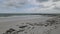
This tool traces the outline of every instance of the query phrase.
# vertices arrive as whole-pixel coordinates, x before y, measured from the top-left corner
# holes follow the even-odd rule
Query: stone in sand
[[[10,34],[14,31],[16,30],[12,28],[11,28],[4,33],[6,34]]]

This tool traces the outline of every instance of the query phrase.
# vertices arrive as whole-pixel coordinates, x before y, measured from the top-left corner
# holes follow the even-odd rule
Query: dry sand
[[[60,18],[59,17],[45,17],[43,16],[42,18],[37,16],[37,18],[36,17],[35,18],[30,18],[30,19],[24,18],[23,20],[22,18],[13,18],[13,19],[12,18],[9,18],[4,20],[3,18],[2,21],[0,20],[0,34],[2,34],[2,33],[6,33],[7,30],[9,30],[11,28],[15,29],[16,31],[14,31],[11,34],[16,34],[18,32],[18,34],[59,34],[60,33]],[[53,23],[52,22],[53,22]],[[18,31],[19,31],[19,32]]]

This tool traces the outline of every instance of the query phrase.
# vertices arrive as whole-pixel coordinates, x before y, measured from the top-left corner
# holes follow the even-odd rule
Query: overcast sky
[[[60,0],[0,0],[0,13],[60,13]]]

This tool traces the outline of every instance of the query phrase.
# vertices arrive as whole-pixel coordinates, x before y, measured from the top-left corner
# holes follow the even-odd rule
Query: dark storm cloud
[[[35,0],[38,2],[45,2],[49,0],[47,0]]]

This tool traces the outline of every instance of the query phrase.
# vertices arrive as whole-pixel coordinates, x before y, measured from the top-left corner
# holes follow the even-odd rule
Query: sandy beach
[[[5,18],[0,18],[0,34],[6,33],[7,30],[9,30],[11,28],[15,29],[16,31],[13,31],[12,34],[15,32],[15,34],[16,34],[17,31],[19,31],[19,33],[18,34],[59,34],[60,31],[60,25],[59,24],[57,25],[57,24],[54,24],[55,23],[52,19],[57,20],[58,22],[56,22],[56,23],[59,23],[60,18],[58,18],[56,17],[55,19],[54,17],[40,16],[39,15],[37,16],[35,15],[33,16],[33,15],[32,16],[6,17]],[[25,30],[23,32],[20,32],[21,29]],[[52,22],[50,20],[52,20],[53,22],[52,26],[50,23]],[[25,26],[26,28],[21,28],[22,26]],[[47,23],[49,23],[49,25]],[[26,27],[25,25],[27,25]],[[47,24],[47,25],[46,25]],[[21,26],[21,27],[20,26]],[[20,27],[20,28],[19,27]]]

